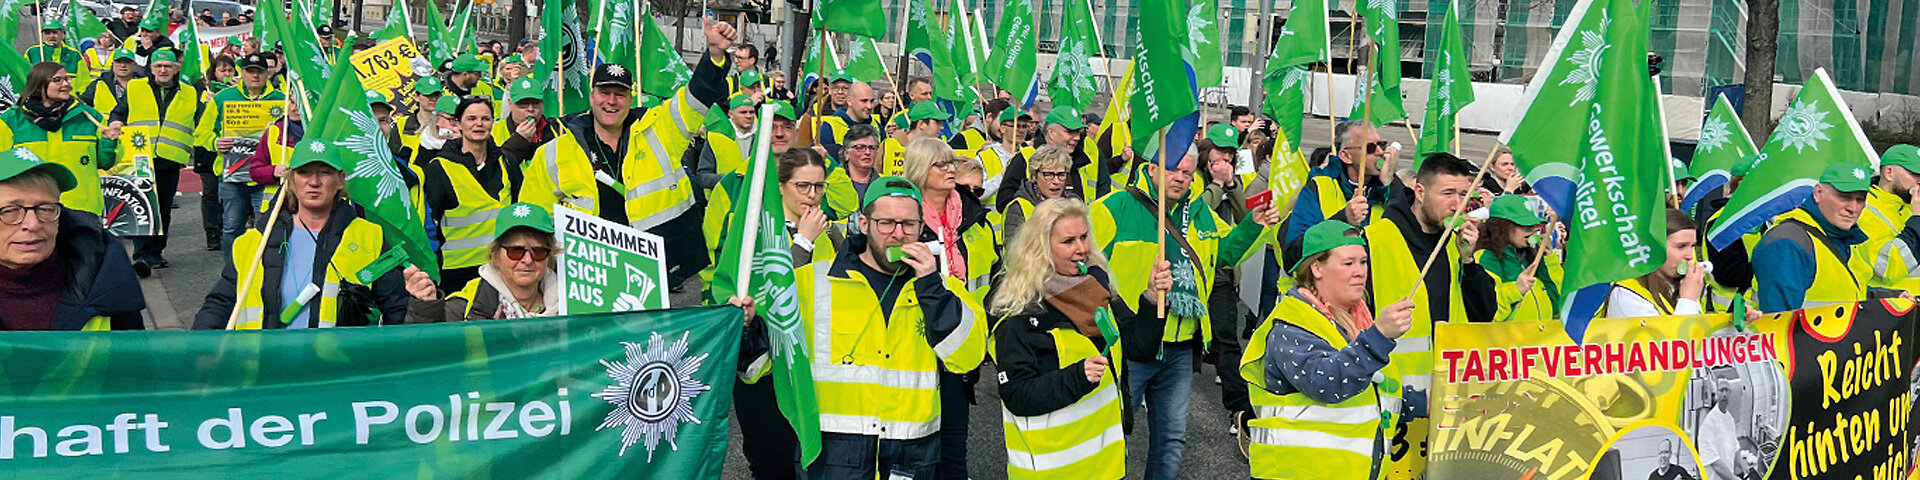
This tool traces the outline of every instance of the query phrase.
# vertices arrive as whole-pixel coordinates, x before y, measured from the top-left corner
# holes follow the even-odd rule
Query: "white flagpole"
[[[756,242],[759,236],[760,223],[764,197],[767,186],[765,181],[767,165],[772,162],[768,157],[770,153],[771,128],[761,128],[756,134],[754,149],[757,160],[749,159],[752,166],[748,193],[744,233],[739,231],[742,244],[737,271],[735,295],[747,295],[749,291],[753,261],[757,254]],[[772,104],[764,104],[760,107],[758,125],[770,125],[777,107]]]

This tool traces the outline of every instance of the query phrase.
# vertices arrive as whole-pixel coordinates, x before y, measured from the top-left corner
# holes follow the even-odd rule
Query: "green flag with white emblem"
[[[1185,4],[1179,0],[1143,0],[1140,9],[1141,51],[1136,55],[1133,83],[1135,91],[1129,96],[1130,124],[1136,153],[1152,162],[1173,167],[1177,165],[1197,130],[1198,104],[1193,69],[1186,59],[1187,22],[1181,13]],[[1166,159],[1159,158],[1163,129],[1170,129],[1164,136]]]
[[[1403,100],[1399,87],[1388,87],[1383,84],[1383,77],[1370,66],[1357,77],[1368,80],[1368,85],[1358,86],[1349,116],[1353,119],[1369,119],[1373,125],[1378,126],[1405,119],[1407,115],[1402,104]]]
[[[477,37],[473,32],[474,24],[471,19],[473,7],[473,2],[469,0],[463,8],[457,6],[447,31],[452,39],[453,56],[462,53],[472,51]]]
[[[446,30],[447,23],[441,14],[437,5],[439,0],[427,0],[426,17],[426,41],[424,45],[428,58],[437,66],[446,60],[453,58],[453,49],[449,39],[450,34]],[[563,4],[572,5],[568,2],[555,1],[548,4]]]
[[[413,22],[404,0],[399,0],[390,10],[386,20],[386,25],[372,37],[382,42],[396,38],[411,38]]]
[[[1688,172],[1698,180],[1688,190],[1688,194],[1682,202],[1682,209],[1691,210],[1694,204],[1707,194],[1730,182],[1734,165],[1744,157],[1757,153],[1757,149],[1737,113],[1724,97],[1716,96],[1702,125],[1700,136]]]
[[[0,50],[0,109],[9,108],[17,103],[21,93],[25,91],[25,86],[29,71],[32,65],[20,52],[10,48]]]
[[[1723,248],[1758,226],[1778,215],[1798,207],[1809,197],[1822,172],[1831,164],[1845,162],[1861,165],[1870,171],[1878,168],[1879,156],[1824,69],[1818,68],[1787,109],[1765,145],[1760,149],[1758,159],[1722,211],[1721,219],[1709,233],[1709,239],[1715,248]]]
[[[847,49],[847,60],[844,65],[847,73],[860,82],[871,82],[887,77],[886,68],[880,56],[875,39],[857,36],[850,39]]]
[[[1093,25],[1092,15],[1086,2],[1079,0],[1067,0],[1064,6],[1066,11],[1062,22],[1059,49],[1048,84],[1048,94],[1055,107],[1070,107],[1075,111],[1084,112],[1098,94],[1091,65],[1091,60],[1098,47]]]
[[[643,10],[640,23],[643,33],[642,42],[639,46],[639,64],[636,69],[642,89],[645,93],[660,97],[670,97],[690,82],[692,75],[691,70],[675,49],[668,37],[655,21],[649,11]]]
[[[1457,0],[1449,0],[1449,8],[1444,19],[1440,42],[1436,49],[1438,56],[1432,74],[1425,119],[1423,123],[1416,153],[1421,157],[1433,153],[1450,152],[1455,136],[1456,118],[1459,111],[1475,100],[1469,69],[1470,58],[1466,52],[1459,21]]]
[[[622,65],[631,68],[635,68],[635,60],[636,43],[640,39],[636,32],[634,19],[640,14],[637,10],[639,4],[633,0],[593,0],[591,10],[592,22],[598,58],[602,62]]]
[[[1220,33],[1216,0],[1192,0],[1186,11],[1186,18],[1189,26],[1187,48],[1188,61],[1194,66],[1197,85],[1201,88],[1221,87],[1223,76],[1223,57],[1219,43]],[[1076,0],[1066,0],[1071,3]],[[1087,0],[1077,0],[1083,3]]]
[[[1285,24],[1276,39],[1276,44],[1269,65],[1278,64],[1283,66],[1304,64],[1327,61],[1330,57],[1328,20],[1326,0],[1302,0],[1295,2]]]
[[[984,73],[987,80],[997,86],[1011,92],[1015,105],[1021,105],[1037,93],[1037,42],[1034,25],[1032,0],[1008,0],[1003,8],[998,30],[994,38],[994,47],[984,67]]]
[[[404,249],[412,264],[439,279],[439,265],[435,251],[427,239],[420,210],[413,203],[398,161],[393,157],[387,141],[366,100],[364,88],[351,62],[340,62],[329,83],[319,93],[321,99],[311,104],[315,110],[308,114],[310,128],[299,148],[331,148],[347,168],[345,191],[349,199],[363,208],[363,217],[382,227],[389,242]]]
[[[1261,105],[1262,113],[1273,119],[1290,143],[1289,149],[1299,150],[1306,105],[1306,94],[1310,79],[1311,72],[1305,64],[1285,65],[1270,59],[1267,68],[1261,79],[1266,98]]]
[[[588,94],[591,90],[589,83],[591,68],[581,33],[578,12],[573,3],[566,1],[548,1],[543,7],[541,13],[542,38],[540,48],[543,63],[538,68],[550,79],[547,97],[543,103],[546,116],[555,118],[585,111],[587,107]]]
[[[1378,71],[1376,73],[1385,88],[1397,91],[1401,84],[1401,55],[1397,0],[1356,0],[1364,21],[1365,32],[1377,48],[1375,55],[1379,61],[1373,62]]]

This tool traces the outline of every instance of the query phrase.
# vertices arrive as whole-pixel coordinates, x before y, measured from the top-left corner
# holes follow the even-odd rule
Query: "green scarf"
[[[1168,237],[1165,243],[1167,250],[1165,255],[1170,264],[1170,271],[1173,277],[1173,287],[1168,296],[1168,305],[1170,313],[1176,316],[1188,318],[1201,318],[1207,315],[1207,305],[1205,299],[1201,298],[1197,288],[1199,280],[1194,259],[1188,258],[1178,241],[1174,240],[1171,235],[1163,232]],[[1170,227],[1178,231],[1185,231],[1193,216],[1190,202],[1183,201],[1173,206],[1167,217]]]

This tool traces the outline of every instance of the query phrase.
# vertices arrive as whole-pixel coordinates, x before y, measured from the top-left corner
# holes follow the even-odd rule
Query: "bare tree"
[[[509,40],[506,44],[512,47],[517,47],[520,41],[527,37],[527,27],[526,23],[527,9],[531,0],[508,0],[512,2],[509,7],[507,31]]]
[[[1778,44],[1779,0],[1748,0],[1749,13],[1746,70],[1744,80],[1746,92],[1742,120],[1753,138],[1764,140],[1772,129],[1771,120],[1772,93]]]

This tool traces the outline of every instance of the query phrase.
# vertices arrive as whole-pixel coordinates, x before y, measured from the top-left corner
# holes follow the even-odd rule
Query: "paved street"
[[[197,178],[183,171],[181,194],[176,198],[171,243],[165,255],[172,265],[141,282],[149,307],[149,326],[174,330],[188,327],[225,264],[228,253],[206,251],[199,204],[201,198]],[[1183,478],[1214,480],[1247,478],[1247,465],[1227,431],[1229,420],[1220,404],[1220,390],[1213,382],[1213,366],[1204,366],[1194,381],[1194,394],[1190,404],[1188,440]],[[992,380],[994,373],[991,366],[984,366],[977,397],[980,403],[971,409],[969,471],[974,479],[1005,478],[1005,452],[998,395]],[[1146,455],[1146,431],[1144,417],[1140,417],[1128,442],[1128,477],[1140,478]],[[1322,148],[1329,143],[1329,127],[1325,118],[1307,118],[1304,148]],[[1469,160],[1479,162],[1495,142],[1489,135],[1466,135],[1462,142]],[[748,478],[745,463],[738,450],[739,436],[736,428],[727,462],[725,479]],[[1402,125],[1383,127],[1383,136],[1389,141],[1399,141],[1411,151],[1414,139]]]

